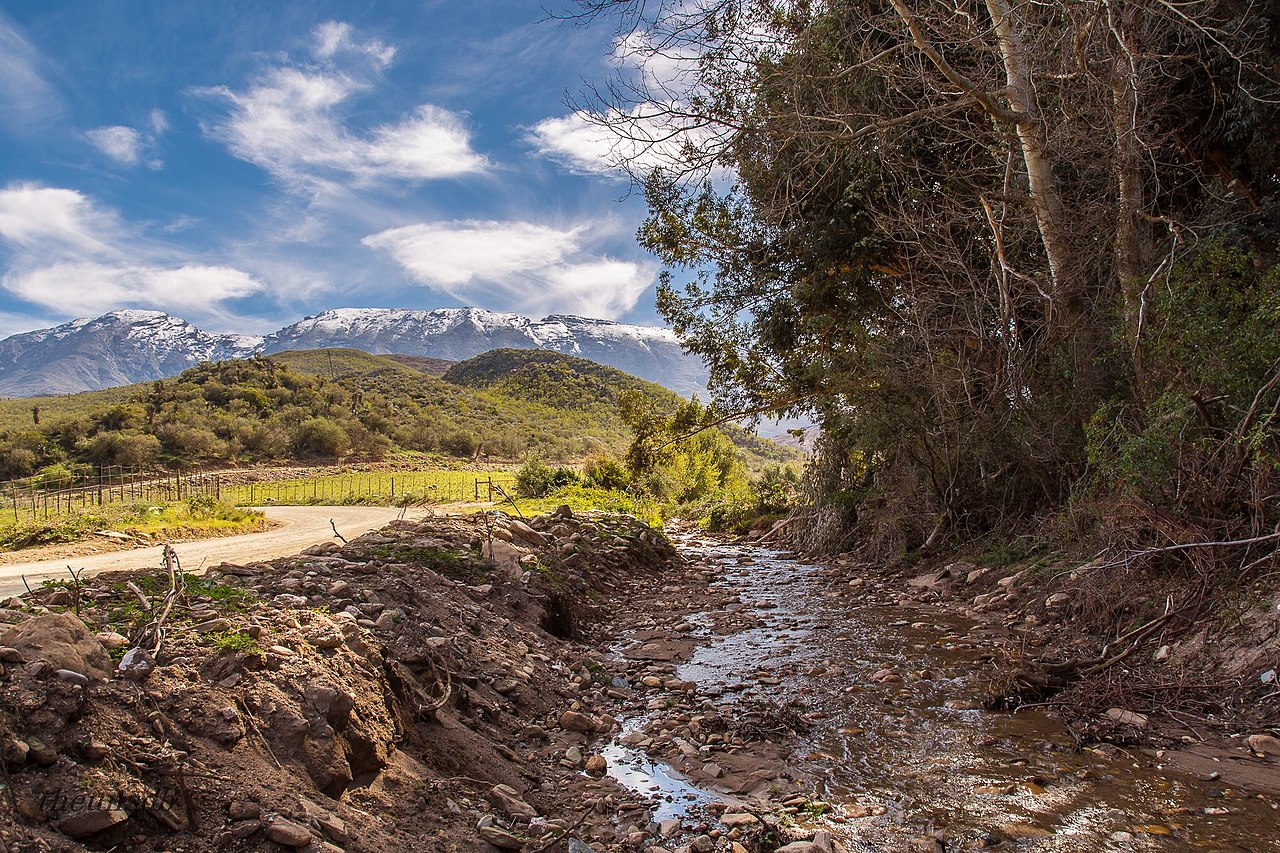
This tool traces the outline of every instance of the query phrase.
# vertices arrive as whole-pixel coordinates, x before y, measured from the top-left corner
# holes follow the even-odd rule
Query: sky
[[[541,317],[556,312],[653,324],[657,261],[634,244],[644,202],[606,162],[610,144],[567,106],[567,98],[615,73],[641,73],[607,25],[580,26],[549,19],[537,0],[361,2],[126,2],[122,0],[0,0],[0,336],[129,307],[163,310],[215,332],[262,333],[331,307],[480,307]]]

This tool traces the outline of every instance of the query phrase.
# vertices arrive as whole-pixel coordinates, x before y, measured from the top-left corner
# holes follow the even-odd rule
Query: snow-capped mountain
[[[158,311],[118,310],[94,319],[78,319],[54,328],[18,334],[0,341],[0,394],[11,396],[54,395],[110,387],[174,375],[202,361],[244,357],[261,348],[264,339],[256,336],[211,334],[179,319]]]
[[[24,333],[0,341],[0,395],[23,396],[70,393],[168,377],[200,362],[301,349],[350,347],[378,354],[422,355],[459,361],[498,347],[548,349],[597,361],[658,383],[685,395],[703,391],[707,375],[700,361],[684,353],[671,330],[563,315],[534,320],[520,315],[468,308],[430,310],[341,308],[305,318],[265,337],[211,334],[160,312],[123,310],[92,320],[76,320],[54,328]]]

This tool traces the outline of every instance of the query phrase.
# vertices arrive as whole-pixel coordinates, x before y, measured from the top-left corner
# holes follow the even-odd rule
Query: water
[[[796,744],[787,769],[835,809],[828,828],[855,849],[899,850],[929,832],[945,837],[950,849],[980,849],[1001,841],[1000,849],[1051,851],[1280,850],[1280,815],[1271,799],[1246,798],[1221,785],[1152,767],[1155,759],[1147,753],[1080,751],[1060,723],[1042,713],[991,714],[975,709],[993,671],[990,652],[1001,635],[941,611],[917,611],[879,604],[856,590],[836,592],[819,567],[800,563],[778,552],[684,540],[683,550],[718,562],[724,570],[715,584],[736,593],[759,621],[725,637],[712,635],[707,620],[694,622],[707,641],[675,672],[678,678],[697,682],[699,694],[742,708],[764,701],[783,703],[809,721],[810,729]],[[615,779],[636,792],[659,797],[658,818],[677,817],[719,795],[615,740],[607,752]],[[621,738],[644,727],[649,716],[628,719]]]

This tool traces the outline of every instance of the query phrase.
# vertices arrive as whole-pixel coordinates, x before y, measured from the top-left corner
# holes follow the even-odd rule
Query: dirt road
[[[334,539],[330,523],[331,518],[343,536],[350,539],[383,526],[400,516],[400,509],[393,508],[356,506],[280,506],[263,508],[267,518],[277,525],[267,531],[195,541],[176,546],[183,567],[188,571],[197,571],[222,562],[245,563],[295,554],[313,544]],[[162,556],[162,545],[84,557],[53,559],[0,566],[0,597],[22,593],[24,589],[22,577],[33,587],[49,577],[67,577],[67,566],[86,570],[87,575],[108,571],[160,566]]]

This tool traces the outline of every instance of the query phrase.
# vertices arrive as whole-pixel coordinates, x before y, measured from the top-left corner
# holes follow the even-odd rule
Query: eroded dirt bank
[[[1053,850],[1271,849],[1277,817],[1274,789],[1167,771],[1159,754],[1080,742],[1047,716],[990,714],[976,709],[999,662],[1027,642],[1021,633],[916,599],[937,597],[932,587],[800,562],[785,554],[680,537],[676,551],[661,534],[626,516],[552,514],[523,523],[503,518],[428,518],[272,562],[218,567],[171,597],[169,576],[100,575],[76,590],[52,589],[6,602],[0,725],[6,781],[2,838],[7,849],[542,851],[770,851],[1022,849]],[[155,660],[128,649],[160,640]]]

